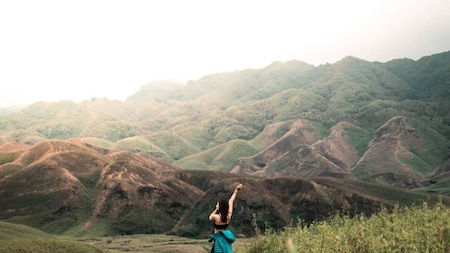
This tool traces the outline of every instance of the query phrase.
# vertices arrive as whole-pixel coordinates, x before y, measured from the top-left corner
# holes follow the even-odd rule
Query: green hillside
[[[278,141],[289,128],[286,122],[293,120],[302,120],[309,131],[315,134],[314,140],[318,142],[327,137],[331,128],[342,122],[349,122],[353,127],[348,130],[348,141],[357,151],[358,157],[367,160],[359,162],[353,160],[351,166],[358,164],[355,174],[368,180],[380,180],[393,184],[399,174],[404,182],[413,178],[413,186],[420,186],[432,172],[449,159],[450,121],[450,85],[450,51],[424,57],[418,60],[398,59],[383,63],[367,61],[353,57],[347,57],[333,64],[320,65],[316,67],[300,61],[276,62],[262,69],[253,69],[209,75],[185,85],[173,82],[156,82],[145,85],[123,102],[94,98],[77,104],[69,101],[50,103],[36,103],[19,111],[0,118],[0,143],[17,142],[32,144],[48,139],[80,138],[99,148],[149,154],[185,169],[230,171],[241,161],[251,167],[251,157],[264,158],[257,166],[269,165],[271,171],[286,168],[301,168],[296,162],[300,151],[305,156],[311,148],[303,148],[290,144],[293,150],[284,157],[273,157],[269,160],[271,151],[261,154],[271,145]],[[378,128],[395,117],[405,117],[421,139],[421,143],[403,137],[399,146],[404,152],[388,160],[381,147],[364,158],[374,134]],[[340,160],[334,154],[313,154],[307,158],[311,172],[320,164],[327,163],[321,158]],[[266,127],[282,124],[275,132],[266,132]],[[445,178],[439,182],[439,189],[445,189]],[[393,180],[385,178],[391,175],[395,175]],[[277,145],[278,153],[283,144]]]
[[[166,150],[168,145],[156,145],[176,160],[234,139],[251,140],[269,124],[293,118],[302,118],[329,128],[338,122],[348,120],[353,124],[368,130],[372,130],[393,116],[408,116],[430,124],[428,125],[448,138],[450,134],[448,125],[443,124],[443,120],[448,118],[449,52],[439,54],[425,57],[417,61],[407,60],[395,60],[385,63],[368,62],[354,57],[348,57],[334,64],[323,65],[316,67],[298,61],[278,62],[262,69],[248,70],[210,75],[184,85],[169,82],[165,88],[163,83],[148,84],[131,96],[126,102],[112,101],[105,99],[94,99],[77,104],[67,101],[52,103],[37,103],[13,114],[0,118],[0,130],[5,133],[22,130],[29,134],[2,136],[5,141],[23,141],[27,139],[30,143],[37,138],[59,138],[96,137],[115,142],[128,137],[150,134],[154,135],[162,131],[169,131],[191,144],[183,153]],[[35,136],[30,141],[30,135]]]
[[[0,221],[0,240],[21,239],[55,239],[55,237],[51,235],[36,229],[23,225],[6,222]]]
[[[210,170],[225,171],[229,172],[234,166],[238,158],[243,157],[250,156],[256,154],[259,150],[247,142],[242,140],[234,140],[224,144],[222,144],[202,152],[181,159],[173,164],[181,168],[188,169]]]
[[[104,251],[89,245],[71,241],[62,240],[36,229],[22,225],[5,222],[0,221],[0,252],[5,253],[46,253],[50,252],[55,253],[102,253]]]
[[[282,137],[281,133],[289,127],[280,127],[279,132],[265,137],[266,127],[294,120],[304,121],[309,131],[315,133],[315,141],[322,141],[333,127],[343,122],[348,122],[354,127],[349,132],[349,141],[356,149],[359,157],[363,157],[374,134],[379,127],[395,117],[404,117],[417,131],[418,136],[424,140],[419,149],[412,140],[404,141],[401,146],[405,153],[392,159],[396,167],[388,168],[388,173],[398,175],[391,170],[410,170],[424,179],[448,159],[450,132],[450,72],[450,51],[423,57],[419,60],[397,59],[385,63],[373,62],[349,56],[333,64],[314,66],[300,61],[276,62],[262,69],[252,69],[208,75],[184,85],[173,82],[156,82],[145,85],[123,102],[94,98],[77,104],[69,101],[50,103],[39,102],[21,110],[0,118],[0,143],[21,142],[32,144],[48,139],[80,138],[100,147],[149,154],[186,169],[199,169],[229,171],[241,159],[263,151]],[[272,163],[276,165],[297,166],[291,162],[299,154],[293,153],[284,162],[265,161],[259,165]],[[377,164],[383,168],[382,153],[370,154],[373,159],[360,164]],[[322,158],[335,157],[324,154],[313,154]],[[320,164],[317,160],[310,158],[309,164]]]

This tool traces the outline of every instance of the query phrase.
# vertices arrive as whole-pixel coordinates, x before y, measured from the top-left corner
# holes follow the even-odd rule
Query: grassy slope
[[[36,229],[31,228],[23,225],[14,224],[0,221],[0,253],[25,253],[29,252],[38,253],[46,253],[50,252],[55,253],[102,253],[103,251],[93,246],[82,243],[64,240],[59,239],[53,236]]]
[[[117,141],[113,146],[113,149],[122,150],[132,150],[141,152],[154,155],[155,156],[165,161],[169,162],[173,162],[173,158],[164,151],[149,141],[147,137],[145,136],[134,136]]]
[[[113,147],[114,143],[110,141],[104,139],[92,137],[86,137],[82,138],[83,141],[92,145],[100,147],[106,149],[110,149]]]
[[[0,240],[11,239],[54,239],[54,237],[53,236],[41,231],[27,226],[0,221]]]
[[[117,144],[120,148],[128,149],[135,144],[126,138],[151,133],[152,139],[138,141],[138,145],[151,149],[151,144],[159,148],[155,152],[166,161],[172,162],[234,139],[252,140],[266,125],[288,119],[299,118],[308,120],[318,126],[328,128],[340,121],[347,120],[370,134],[375,128],[393,116],[404,115],[430,124],[430,128],[434,128],[443,134],[448,133],[448,126],[442,123],[442,118],[447,115],[448,102],[439,100],[442,106],[427,101],[415,100],[411,93],[426,90],[429,94],[426,99],[445,96],[448,79],[448,53],[428,57],[416,62],[393,61],[385,64],[373,63],[350,57],[344,59],[335,64],[315,67],[299,62],[277,63],[260,70],[251,70],[211,75],[167,93],[175,87],[169,88],[159,98],[160,103],[151,102],[156,94],[150,86],[133,95],[137,100],[132,99],[125,103],[103,99],[94,99],[78,104],[67,101],[55,103],[37,103],[15,114],[0,120],[0,128],[4,131],[0,137],[3,142],[15,140],[33,143],[46,138],[98,137],[114,142],[121,140],[126,140]],[[417,168],[417,159],[408,162]],[[435,80],[445,80],[441,84]],[[422,82],[414,81],[421,77]],[[408,86],[410,82],[415,85]]]
[[[324,185],[332,186],[347,192],[356,192],[362,195],[368,196],[373,199],[382,200],[386,204],[392,205],[399,204],[403,206],[409,206],[424,202],[435,203],[442,200],[446,205],[450,205],[450,198],[441,198],[437,195],[431,195],[421,192],[411,191],[397,188],[397,187],[388,186],[376,183],[356,180],[350,180],[346,179],[342,180],[331,178],[315,178],[314,181]]]
[[[175,161],[175,165],[185,169],[203,169],[223,171],[229,171],[235,166],[235,161],[239,158],[253,155],[257,153],[258,149],[251,145],[247,142],[242,140],[234,140],[199,153],[184,158],[176,162]]]
[[[425,142],[424,144],[425,148],[421,149],[414,146],[411,147],[411,152],[418,156],[418,160],[419,159],[430,166],[434,169],[445,162],[448,158],[445,153],[445,150],[448,150],[448,146],[450,143],[444,136],[437,132],[433,129],[428,127],[428,125],[416,120],[412,119],[408,119],[408,123],[412,125],[424,138]],[[416,170],[421,170],[420,165],[415,165],[413,162],[410,166]],[[425,171],[426,173],[430,173],[432,171]]]

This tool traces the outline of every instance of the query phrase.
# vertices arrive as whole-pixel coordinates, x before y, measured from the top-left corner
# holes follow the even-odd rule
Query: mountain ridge
[[[369,215],[382,208],[393,208],[395,204],[408,205],[425,201],[431,204],[441,201],[450,204],[450,197],[430,195],[425,192],[415,192],[374,182],[366,182],[352,178],[310,177],[285,177],[271,178],[243,176],[225,172],[201,170],[182,170],[146,154],[111,150],[103,154],[88,144],[78,139],[72,140],[50,140],[25,147],[19,146],[20,155],[0,165],[0,218],[6,221],[23,224],[54,234],[70,234],[80,236],[92,233],[99,235],[108,235],[142,233],[165,233],[193,237],[207,236],[211,225],[207,219],[207,214],[219,199],[228,198],[235,184],[242,183],[245,187],[236,200],[232,229],[245,236],[255,236],[254,221],[261,230],[268,225],[274,228],[282,228],[293,220],[302,219],[305,223],[328,217],[338,211],[344,211],[355,215],[361,213]],[[1,156],[11,151],[1,151]],[[61,159],[69,154],[70,158]]]
[[[445,70],[450,62],[450,51],[413,61],[402,59],[390,61],[386,63],[370,62],[354,57],[347,57],[335,63],[316,67],[300,61],[276,62],[262,69],[251,69],[206,76],[185,86],[180,86],[172,82],[158,82],[143,86],[141,90],[130,96],[130,101],[123,102],[95,99],[78,104],[68,101],[53,103],[38,103],[8,117],[0,118],[0,138],[3,142],[16,141],[32,144],[47,139],[83,138],[95,145],[122,150],[132,150],[154,155],[167,162],[189,169],[187,161],[202,161],[201,156],[215,149],[227,149],[227,144],[242,140],[250,143],[262,138],[264,129],[269,125],[292,120],[301,120],[315,141],[326,141],[330,130],[343,122],[350,122],[353,131],[364,133],[363,139],[358,140],[349,133],[350,144],[361,157],[365,153],[370,140],[368,136],[394,117],[403,117],[420,125],[427,125],[425,130],[437,131],[444,142],[448,142],[450,134],[448,102],[438,99],[446,92],[450,77]],[[222,159],[215,161],[216,166],[206,162],[199,165],[204,169],[218,169],[226,171],[237,171],[236,165],[272,145],[274,152],[286,153],[283,149],[295,148],[290,142],[295,141],[295,134],[284,138],[276,136],[277,140],[263,141],[264,145],[248,151],[240,157],[231,151]],[[448,146],[432,144],[435,151],[419,150],[418,159],[403,157],[404,162],[396,162],[394,166],[415,166],[407,163],[422,163],[424,167],[436,169],[448,159]],[[322,144],[315,147],[323,150],[314,157],[305,158],[304,163],[310,158],[310,165],[320,160],[316,166],[333,166],[345,153],[331,154]],[[294,166],[287,153],[284,158],[276,156],[277,161],[256,161],[258,165],[267,164]],[[433,87],[428,91],[436,95],[417,95],[424,90],[421,86]],[[422,86],[409,76],[417,69],[415,77],[423,81]],[[421,79],[417,75],[430,70],[430,65],[436,68]],[[433,159],[419,158],[432,151]],[[303,147],[301,151],[305,155],[312,150]],[[285,131],[286,125],[277,129],[278,133]],[[431,135],[426,136],[422,134],[422,138],[429,139]],[[267,151],[258,156],[271,153]],[[435,82],[442,79],[441,84]]]
[[[206,76],[185,86],[163,82],[146,85],[124,102],[102,99],[92,99],[78,104],[68,101],[35,104],[0,119],[0,218],[31,225],[50,232],[83,234],[99,229],[103,234],[159,233],[165,232],[188,236],[200,236],[208,229],[208,221],[200,217],[212,208],[219,197],[225,197],[234,183],[243,182],[248,190],[237,203],[238,224],[235,228],[246,236],[254,236],[253,214],[259,227],[263,228],[265,221],[278,228],[299,217],[309,222],[325,217],[336,211],[363,212],[372,213],[384,206],[392,207],[396,201],[406,204],[438,199],[437,193],[445,199],[450,192],[450,176],[448,172],[450,127],[448,98],[450,51],[413,61],[395,60],[386,63],[370,62],[349,56],[336,63],[315,67],[306,63],[294,61],[284,63],[276,62],[263,69],[251,69]],[[398,197],[384,196],[391,193]]]

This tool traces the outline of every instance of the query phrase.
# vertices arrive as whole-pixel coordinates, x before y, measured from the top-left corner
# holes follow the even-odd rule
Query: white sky
[[[421,57],[450,50],[450,0],[444,0],[276,0],[228,0],[224,1],[206,0],[72,0],[0,0],[0,107],[26,104],[38,101],[55,101],[67,99],[77,102],[95,97],[123,100],[145,84],[157,80],[174,80],[183,82],[219,72],[265,67],[275,61],[301,60],[314,65],[333,63],[349,55],[370,61],[384,62],[397,58],[408,58],[416,60]]]

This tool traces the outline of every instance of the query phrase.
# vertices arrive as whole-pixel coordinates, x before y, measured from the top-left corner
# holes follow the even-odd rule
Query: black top
[[[228,225],[229,224],[221,224],[219,225],[214,223],[215,230],[216,229],[227,229]]]

